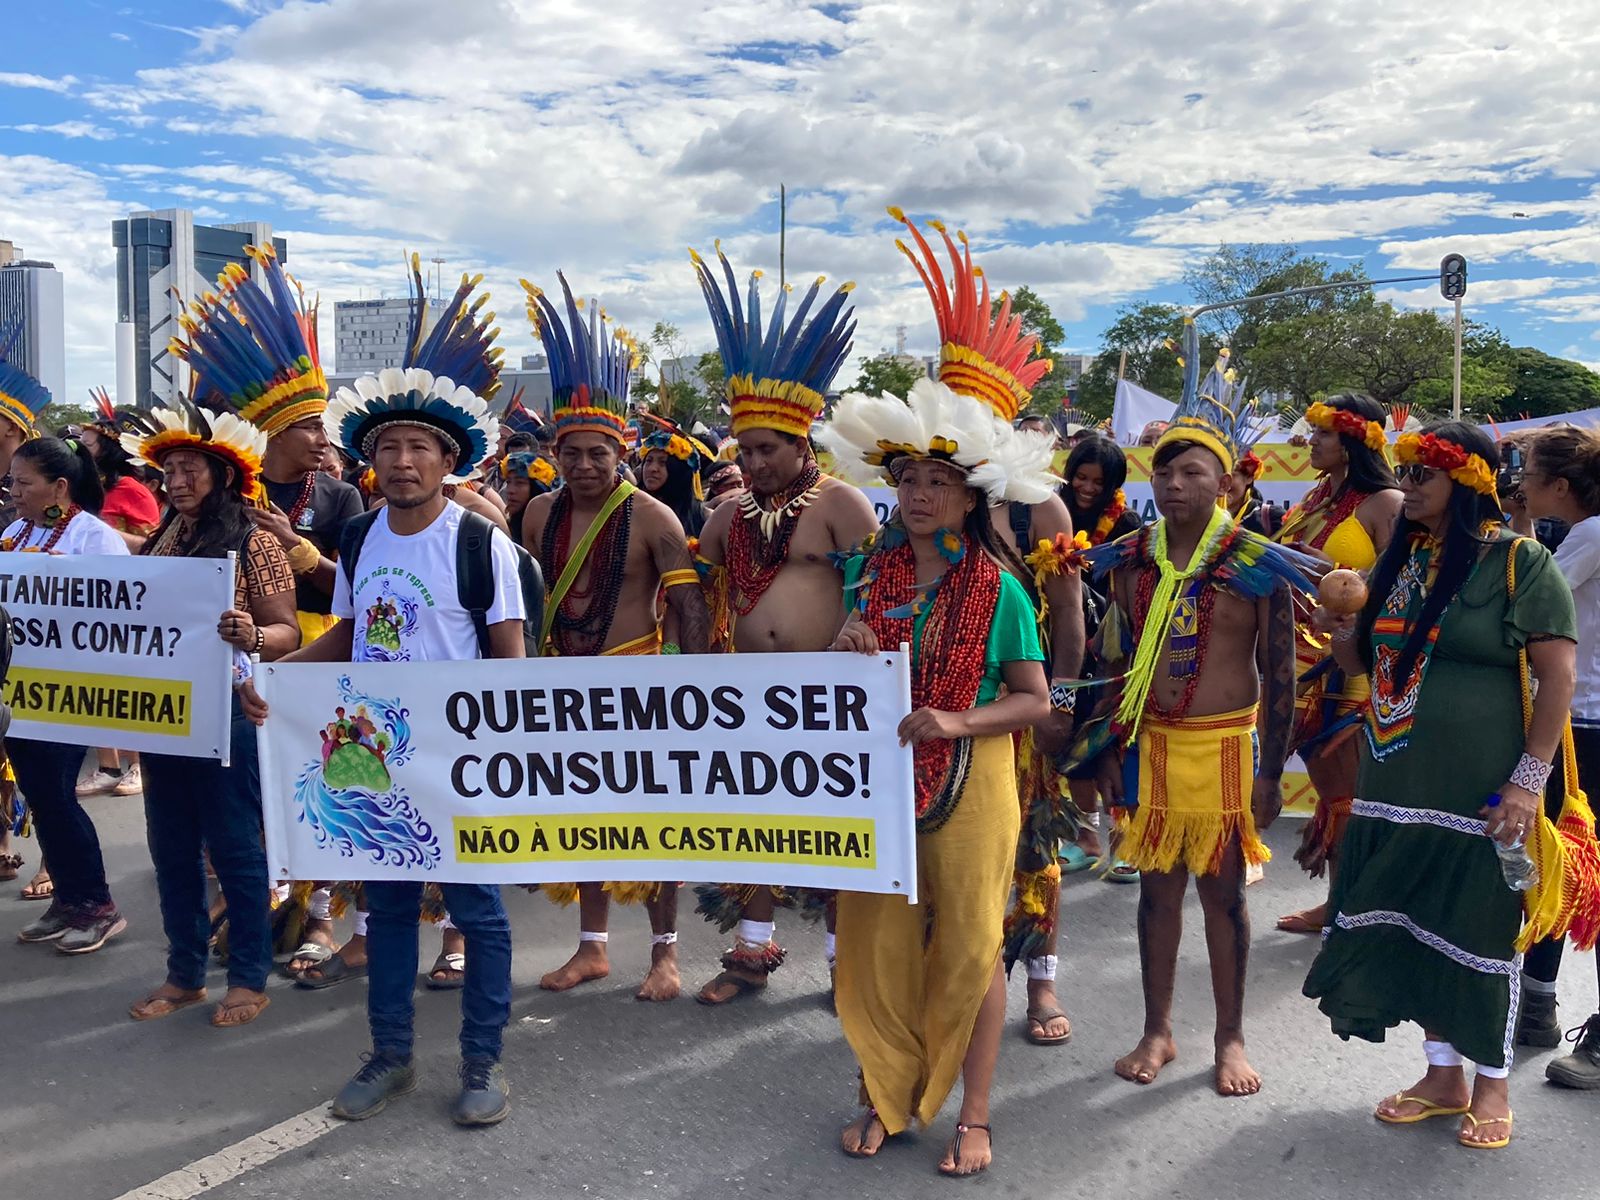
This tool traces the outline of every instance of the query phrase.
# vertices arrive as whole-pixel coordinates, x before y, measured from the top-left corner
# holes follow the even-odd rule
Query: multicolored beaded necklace
[[[772,497],[772,508],[763,508],[752,490],[739,498],[739,519],[734,521],[729,531],[726,561],[732,585],[730,603],[735,613],[743,618],[753,611],[786,562],[790,543],[802,511],[814,501],[821,489],[822,474],[815,461],[808,461],[798,478],[787,488]]]
[[[66,510],[50,527],[51,531],[45,541],[38,547],[30,547],[26,545],[33,535],[36,525],[31,521],[24,521],[23,526],[15,537],[0,541],[0,551],[10,551],[17,548],[24,552],[50,553],[62,539],[75,516],[83,510],[74,502]]]
[[[877,551],[863,568],[864,618],[884,647],[916,642],[912,675],[912,707],[959,713],[973,708],[983,679],[988,638],[1001,587],[1001,567],[965,538],[960,561],[949,567],[934,593],[923,620],[920,640],[916,636],[917,617],[906,611],[919,592],[915,553],[909,542]],[[970,739],[937,739],[914,747],[915,801],[918,833],[932,832],[946,822],[958,803],[970,752]]]
[[[312,499],[318,472],[310,471],[305,474],[300,493],[286,515],[291,527],[298,530],[300,521]]]
[[[610,516],[592,546],[588,556],[589,583],[581,588],[574,584],[562,599],[553,619],[550,635],[559,656],[595,656],[604,649],[619,601],[631,536],[632,496],[628,496]],[[547,580],[557,580],[565,568],[571,545],[572,523],[572,503],[570,490],[558,491],[545,525],[541,541],[541,562],[547,565]]]

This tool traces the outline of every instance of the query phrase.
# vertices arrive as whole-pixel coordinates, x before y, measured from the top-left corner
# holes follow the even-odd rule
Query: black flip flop
[[[429,969],[424,981],[427,988],[431,990],[460,990],[464,988],[465,978],[465,955],[459,952],[453,953],[441,953]],[[434,977],[437,972],[455,972],[460,973],[455,977],[447,977],[441,980]]]
[[[295,979],[295,987],[311,990],[321,990],[367,974],[368,966],[364,963],[358,966],[351,966],[337,954],[319,967],[310,968]],[[313,970],[320,972],[316,977],[309,973]]]

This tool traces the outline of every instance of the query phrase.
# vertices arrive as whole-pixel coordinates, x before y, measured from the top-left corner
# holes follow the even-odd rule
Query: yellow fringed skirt
[[[1002,735],[974,739],[972,761],[965,790],[952,816],[938,831],[917,837],[919,903],[914,906],[893,895],[840,892],[837,913],[836,1003],[843,1030],[860,1066],[863,1092],[891,1135],[935,1118],[959,1076],[978,1013],[999,962],[1020,824],[1012,738]]]
[[[1262,864],[1272,856],[1257,834],[1251,808],[1256,710],[1254,706],[1232,712],[1180,719],[1163,719],[1150,712],[1142,721],[1137,741],[1138,766],[1137,807],[1131,818],[1119,818],[1119,856],[1140,871],[1169,872],[1181,866],[1196,876],[1218,873],[1225,848],[1237,838],[1247,864]]]

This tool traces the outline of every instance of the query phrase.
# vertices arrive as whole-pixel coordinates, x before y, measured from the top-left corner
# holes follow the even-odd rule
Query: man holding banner
[[[478,391],[492,391],[496,371],[487,351],[494,334],[464,306],[465,283],[425,344],[408,357],[415,365],[363,379],[359,392],[342,388],[325,416],[329,435],[352,454],[371,461],[385,506],[374,514],[354,559],[337,576],[333,610],[341,623],[289,660],[308,662],[440,661],[523,657],[523,602],[514,547],[500,530],[489,533],[494,596],[486,609],[477,614],[462,601],[457,561],[466,511],[444,498],[444,480],[459,465],[483,460],[496,433],[495,423]],[[373,1053],[335,1098],[331,1112],[342,1119],[361,1120],[378,1114],[391,1098],[413,1092],[413,994],[417,977],[420,880],[368,880],[369,1021]],[[509,1088],[499,1061],[511,1000],[511,940],[508,920],[496,886],[443,882],[444,900],[468,947],[462,1002],[460,1091],[451,1116],[460,1125],[494,1125],[509,1113]],[[325,735],[325,763],[340,751],[339,767],[354,777],[381,768],[383,744],[369,732],[364,712],[340,713]],[[259,722],[267,709],[254,690],[245,689],[246,710]]]
[[[853,310],[844,303],[852,285],[842,285],[809,323],[804,320],[824,281],[819,278],[786,328],[781,298],[769,332],[747,320],[728,260],[717,251],[728,285],[726,296],[704,259],[693,255],[728,375],[731,430],[750,473],[750,490],[715,513],[702,534],[700,551],[713,599],[713,626],[721,648],[741,653],[812,652],[829,649],[836,634],[843,579],[831,556],[865,542],[878,528],[876,512],[861,490],[820,473],[809,439],[811,424],[821,414],[828,385],[849,352]],[[719,1005],[765,987],[769,975],[784,961],[784,951],[775,941],[775,907],[779,901],[832,911],[831,893],[749,884],[714,884],[698,888],[698,910],[725,933],[737,929],[734,946],[722,956],[723,969],[696,994],[702,1004]],[[835,958],[831,918],[826,943],[830,972]],[[751,280],[752,295],[758,300],[759,284]]]
[[[619,468],[627,446],[626,407],[634,343],[623,331],[605,329],[597,300],[591,301],[586,322],[559,272],[566,305],[566,322],[540,290],[525,281],[528,316],[541,337],[551,365],[557,458],[566,486],[530,501],[523,515],[522,541],[540,564],[549,590],[542,629],[543,654],[563,657],[634,656],[707,652],[709,618],[682,526],[673,511],[620,477]],[[566,964],[540,979],[544,990],[562,991],[609,974],[607,946],[610,898],[647,904],[652,930],[652,965],[635,998],[660,1002],[678,997],[680,986],[676,952],[676,882],[545,884],[544,893],[560,905],[580,901],[580,946]],[[657,618],[657,598],[665,594],[665,613]]]

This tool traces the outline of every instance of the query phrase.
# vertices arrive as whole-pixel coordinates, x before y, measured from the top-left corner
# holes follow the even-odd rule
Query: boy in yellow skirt
[[[1215,1086],[1226,1097],[1259,1092],[1261,1080],[1246,1058],[1241,1016],[1250,930],[1244,890],[1245,867],[1270,857],[1258,834],[1282,809],[1280,780],[1294,714],[1294,635],[1290,586],[1309,588],[1293,554],[1238,526],[1220,502],[1237,453],[1237,428],[1252,418],[1248,410],[1230,412],[1215,397],[1229,393],[1219,371],[1199,384],[1197,336],[1191,323],[1186,330],[1185,390],[1176,419],[1155,445],[1153,484],[1160,521],[1086,555],[1098,574],[1109,572],[1118,613],[1103,630],[1103,658],[1132,654],[1115,666],[1124,690],[1106,698],[1075,748],[1075,759],[1098,759],[1098,783],[1110,807],[1122,809],[1120,856],[1142,872],[1138,925],[1146,1015],[1144,1034],[1135,1048],[1115,1064],[1118,1076],[1146,1085],[1177,1055],[1170,1020],[1184,897],[1193,873],[1204,912],[1216,1009]],[[1123,646],[1104,648],[1121,628],[1131,635]]]

